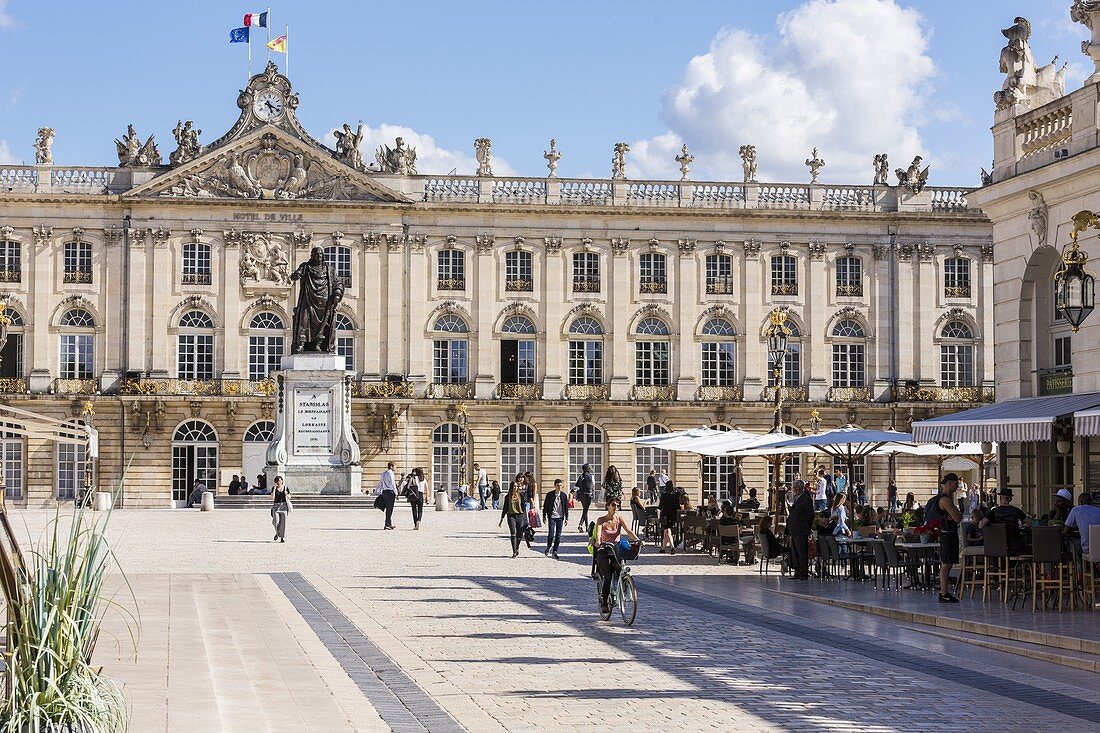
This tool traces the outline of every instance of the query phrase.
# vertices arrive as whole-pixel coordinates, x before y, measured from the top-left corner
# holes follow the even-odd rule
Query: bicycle
[[[600,595],[602,579],[597,572],[596,579],[596,591],[600,620],[608,621],[617,606],[624,622],[628,626],[632,625],[636,617],[637,611],[637,589],[626,560],[636,559],[643,542],[631,543],[631,550],[626,553],[619,553],[620,567],[612,579],[606,612],[604,612]]]

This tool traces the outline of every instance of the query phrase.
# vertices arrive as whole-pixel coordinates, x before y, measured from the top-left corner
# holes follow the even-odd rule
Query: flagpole
[[[271,39],[270,36],[270,8],[266,8],[265,25],[265,29],[267,32],[267,43],[269,44]],[[267,53],[267,60],[270,61],[271,59],[271,50],[268,46]]]
[[[287,24],[285,27],[284,41],[285,47],[285,75],[289,77],[290,70],[289,65],[289,27]]]
[[[248,50],[247,55],[247,74],[248,80],[251,80],[251,34],[250,30],[246,25],[247,41]]]

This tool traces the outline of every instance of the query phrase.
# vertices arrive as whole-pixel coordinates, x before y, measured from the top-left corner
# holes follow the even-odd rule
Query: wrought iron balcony
[[[995,390],[991,387],[969,386],[950,387],[928,386],[898,386],[893,389],[894,400],[900,402],[946,402],[969,403],[990,403],[995,401]]]
[[[501,383],[497,385],[496,393],[497,399],[530,400],[537,400],[542,398],[542,386],[538,384]]]
[[[732,278],[726,277],[708,278],[706,280],[706,293],[709,295],[724,295],[733,294],[733,285]]]
[[[207,272],[205,273],[183,273],[181,281],[183,285],[207,285],[211,284],[211,274]]]
[[[441,291],[464,291],[466,288],[466,282],[464,278],[437,278],[437,289]]]
[[[772,295],[782,295],[793,296],[798,294],[798,287],[797,282],[790,282],[788,283],[772,283],[771,288]]]
[[[741,401],[743,396],[743,391],[740,385],[704,385],[697,388],[696,401]]]
[[[431,398],[454,399],[472,399],[474,394],[474,384],[467,382],[455,382],[451,383],[433,383],[428,385],[427,396]]]
[[[26,394],[28,391],[28,384],[26,378],[18,377],[10,377],[6,378],[0,378],[0,394]]]
[[[858,387],[830,387],[827,393],[826,400],[830,402],[869,402],[873,400],[872,388],[868,386],[860,386]]]
[[[1073,393],[1073,373],[1070,368],[1038,369],[1038,390],[1040,396],[1047,396]]]
[[[505,283],[505,290],[509,292],[533,292],[533,280],[530,278],[508,278]]]
[[[92,272],[89,270],[75,270],[73,271],[65,271],[63,275],[63,282],[67,284],[88,284],[92,283]]]
[[[605,400],[609,399],[609,386],[605,384],[593,384],[589,385],[581,384],[575,385],[565,385],[563,393],[563,397],[568,400]]]
[[[836,287],[836,295],[839,297],[862,297],[863,293],[863,288],[862,283],[858,283],[842,284],[838,283]]]
[[[6,269],[0,269],[0,282],[7,283],[17,283],[21,282],[21,268],[17,267],[10,267]]]
[[[573,293],[598,293],[601,289],[600,278],[596,276],[574,276],[573,281]]]
[[[958,286],[945,286],[945,297],[950,298],[971,298],[971,289],[970,285],[960,285]]]
[[[808,401],[808,388],[805,386],[781,386],[783,402],[804,402]],[[761,400],[766,401],[770,401],[774,400],[775,394],[775,387],[765,387],[761,396]]]
[[[667,280],[663,278],[643,278],[639,284],[639,289],[642,294],[662,294],[667,293]]]
[[[94,395],[99,394],[99,382],[95,379],[64,379],[60,378],[54,380],[52,393],[60,395]]]
[[[631,388],[630,399],[638,401],[672,401],[676,400],[676,389],[675,385],[636,385]]]
[[[357,398],[380,399],[408,399],[414,396],[412,382],[392,382],[388,381],[376,382],[364,382],[358,381],[352,383],[352,396]]]

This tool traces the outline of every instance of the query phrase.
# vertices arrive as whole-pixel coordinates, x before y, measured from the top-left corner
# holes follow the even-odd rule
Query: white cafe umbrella
[[[687,437],[702,438],[720,434],[723,432],[705,427],[702,427],[685,430],[638,436],[613,440],[610,442],[617,443],[639,443],[655,447],[659,447],[657,444],[680,437]]]
[[[980,456],[984,454],[981,443],[971,442],[967,443],[931,443],[923,444],[901,443],[887,443],[874,450],[870,455],[877,456],[886,456],[897,454],[920,456]],[[996,443],[992,443],[992,453],[996,453]]]

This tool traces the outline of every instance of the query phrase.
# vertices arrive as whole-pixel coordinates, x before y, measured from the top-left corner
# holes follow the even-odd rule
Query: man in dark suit
[[[808,540],[814,518],[813,502],[806,490],[805,482],[801,480],[795,480],[792,485],[794,500],[787,518],[786,531],[790,541],[793,578],[803,580],[808,578]]]

